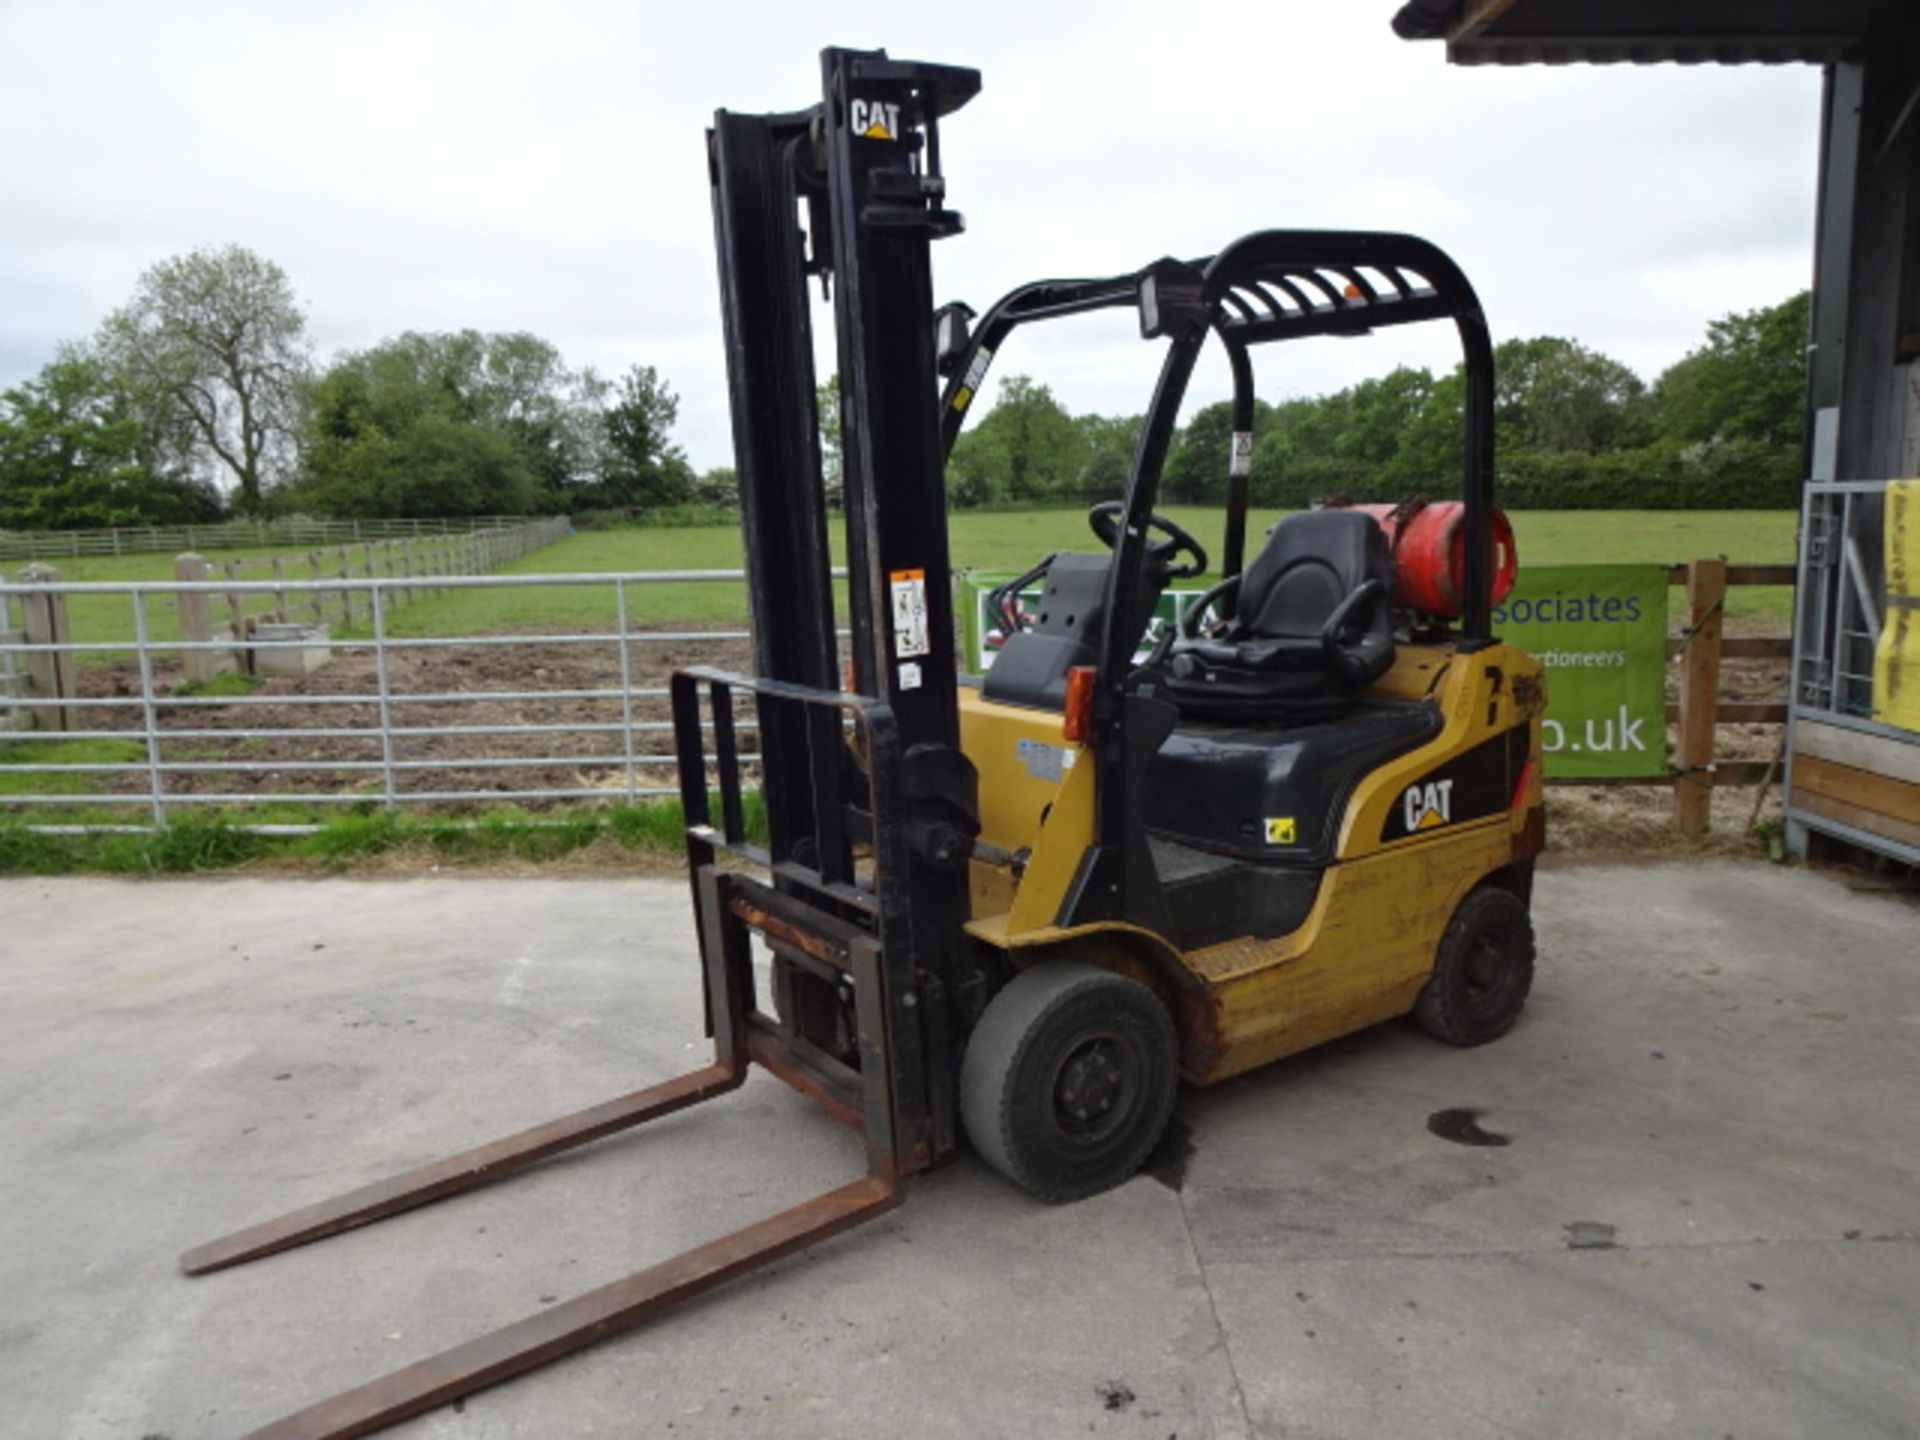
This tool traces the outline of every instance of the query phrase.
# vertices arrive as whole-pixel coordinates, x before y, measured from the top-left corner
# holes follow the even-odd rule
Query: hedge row
[[[1798,508],[1803,475],[1799,449],[1776,448],[1749,441],[1731,441],[1710,445],[1657,444],[1643,448],[1595,453],[1510,451],[1496,458],[1496,489],[1499,502],[1509,510],[1777,510]],[[1298,509],[1339,494],[1363,502],[1396,501],[1416,492],[1440,499],[1459,493],[1458,474],[1436,474],[1411,484],[1364,463],[1317,456],[1293,459],[1279,476],[1256,467],[1250,483],[1252,504],[1267,509]],[[571,517],[577,528],[670,527],[737,523],[737,510],[712,505],[686,505],[653,510],[584,512]],[[1029,502],[1003,502],[978,508],[993,510],[1052,509],[1075,502],[1069,497],[1051,497]]]
[[[1514,452],[1496,458],[1496,490],[1499,502],[1510,510],[1773,510],[1797,508],[1803,475],[1800,451],[1738,441],[1709,446],[1660,445],[1598,454]],[[1383,479],[1370,466],[1310,459],[1293,462],[1284,476],[1263,478],[1256,470],[1251,483],[1253,503],[1266,508],[1297,508],[1342,493],[1358,501],[1398,501],[1413,487]],[[1459,493],[1458,475],[1433,475],[1430,484],[1418,488],[1437,499]]]

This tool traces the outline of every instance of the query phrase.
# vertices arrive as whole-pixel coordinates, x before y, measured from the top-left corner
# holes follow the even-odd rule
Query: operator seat
[[[1262,551],[1239,577],[1234,619],[1223,633],[1213,637],[1183,632],[1171,645],[1164,674],[1169,698],[1177,703],[1183,719],[1303,722],[1335,716],[1349,708],[1356,696],[1393,664],[1392,557],[1383,531],[1372,517],[1354,510],[1328,509],[1288,515],[1273,528]],[[1192,619],[1237,583],[1232,576],[1193,604]]]

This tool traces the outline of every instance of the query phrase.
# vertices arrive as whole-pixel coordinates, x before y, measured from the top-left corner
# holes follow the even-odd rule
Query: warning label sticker
[[[892,602],[893,627],[896,659],[907,659],[927,655],[930,649],[928,633],[928,613],[924,569],[892,571],[889,576]]]
[[[993,352],[984,346],[975,356],[954,395],[951,405],[954,410],[964,412],[975,396],[992,360]]]
[[[1252,462],[1254,437],[1252,433],[1236,431],[1232,436],[1229,473],[1231,477],[1250,476]]]

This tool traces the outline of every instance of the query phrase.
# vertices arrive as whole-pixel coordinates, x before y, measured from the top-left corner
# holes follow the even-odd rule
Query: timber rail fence
[[[1783,693],[1779,700],[1756,701],[1724,698],[1721,693],[1722,659],[1790,661],[1792,636],[1724,637],[1723,630],[1725,595],[1729,586],[1796,586],[1797,572],[1793,564],[1758,565],[1731,564],[1723,557],[1697,560],[1668,568],[1669,585],[1685,588],[1685,628],[1667,640],[1668,658],[1679,662],[1678,699],[1667,704],[1665,718],[1677,728],[1667,773],[1653,776],[1594,779],[1559,779],[1549,776],[1547,783],[1580,786],[1672,786],[1675,796],[1675,825],[1680,834],[1698,836],[1710,830],[1712,790],[1723,785],[1768,785],[1778,776],[1784,755],[1784,728],[1789,711]],[[1719,759],[1716,727],[1729,724],[1781,725],[1781,747],[1771,759]]]
[[[270,520],[236,520],[197,525],[41,531],[0,531],[0,560],[28,560],[289,546],[323,546],[430,536],[459,535],[524,527],[550,518],[523,516],[480,516],[445,519],[382,519],[338,520],[298,517]]]
[[[562,516],[464,533],[391,538],[316,548],[306,553],[210,561],[192,552],[175,558],[175,579],[185,582],[225,581],[229,587],[212,607],[204,598],[181,598],[182,639],[205,641],[216,640],[215,626],[234,642],[236,663],[248,670],[244,654],[251,632],[260,623],[327,625],[349,630],[372,621],[372,594],[352,582],[381,579],[399,581],[383,593],[387,610],[429,595],[444,593],[447,577],[489,574],[567,536],[570,522]],[[188,667],[198,678],[207,678],[209,658]],[[271,582],[270,592],[251,587],[247,581]],[[306,581],[311,588],[289,589],[292,581]]]

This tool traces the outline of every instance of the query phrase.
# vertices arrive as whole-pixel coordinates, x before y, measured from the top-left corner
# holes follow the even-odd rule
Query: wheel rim
[[[1088,1036],[1067,1050],[1055,1072],[1051,1088],[1052,1102],[1050,1109],[1055,1128],[1067,1138],[1079,1144],[1098,1145],[1126,1127],[1137,1104],[1140,1091],[1139,1075],[1144,1059],[1123,1035],[1109,1032]]]
[[[1476,937],[1464,956],[1460,972],[1465,1001],[1471,1010],[1482,1015],[1496,1013],[1502,1009],[1514,984],[1515,972],[1499,935],[1484,931]]]

